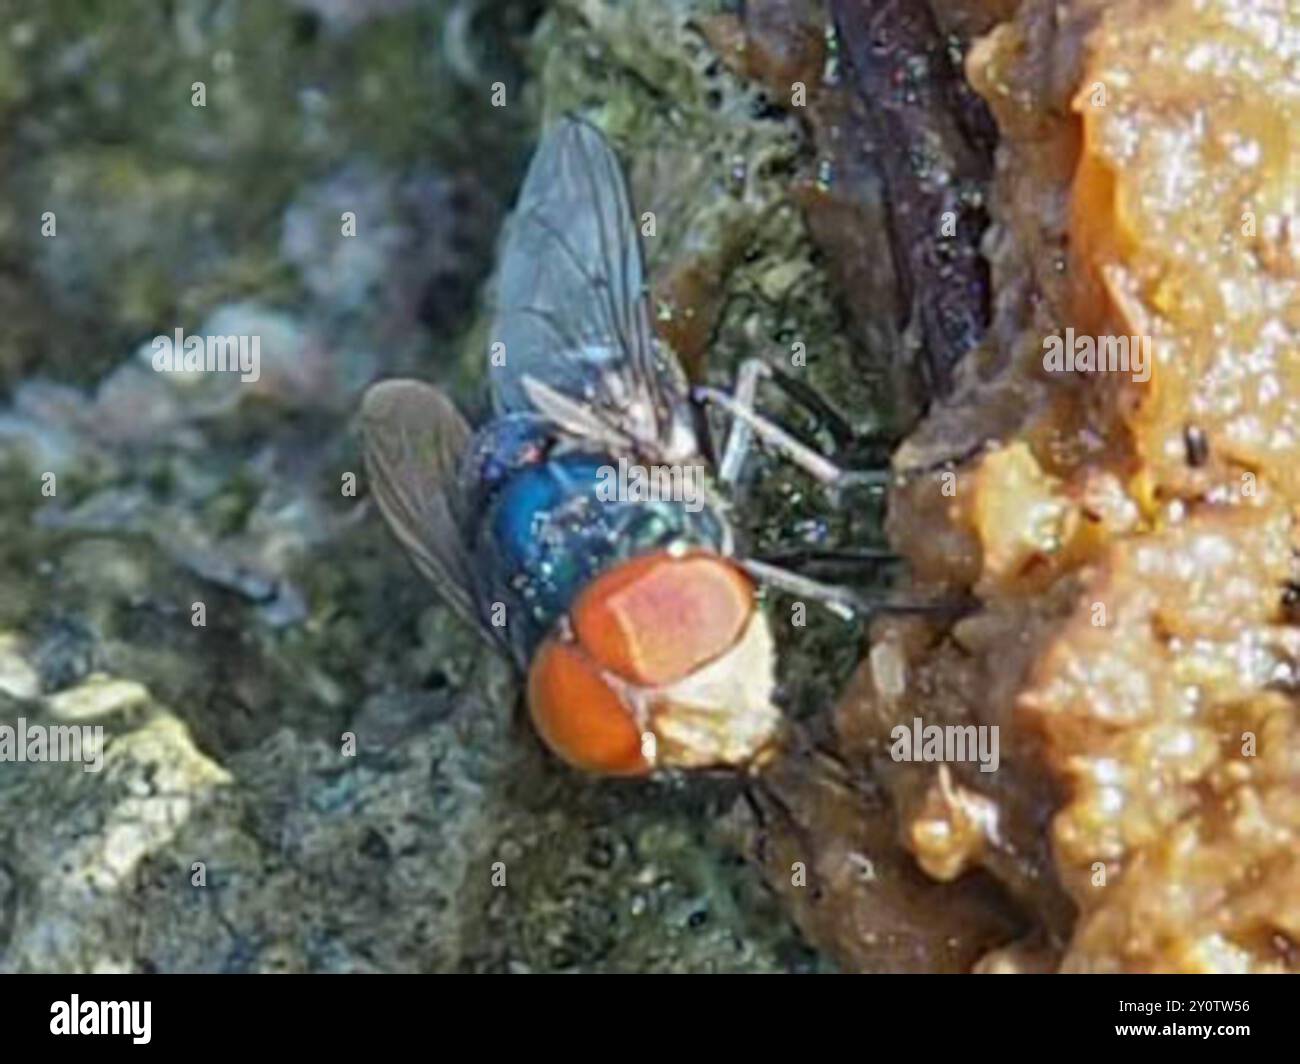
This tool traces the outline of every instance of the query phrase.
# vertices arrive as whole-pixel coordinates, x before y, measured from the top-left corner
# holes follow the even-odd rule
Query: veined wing
[[[455,496],[460,459],[471,436],[471,429],[452,404],[436,387],[414,380],[388,380],[372,385],[363,399],[361,419],[365,458],[373,493],[387,522],[416,565],[458,613],[499,646],[490,629],[482,622],[472,583],[474,569],[463,542]]]
[[[497,412],[535,411],[577,426],[582,435],[597,433],[602,424],[637,442],[660,440],[671,429],[672,414],[683,393],[680,371],[657,350],[651,332],[639,235],[620,164],[599,130],[584,121],[565,117],[545,134],[531,163],[504,240],[497,283],[497,308],[491,341],[504,344],[504,364],[492,363],[491,377]]]

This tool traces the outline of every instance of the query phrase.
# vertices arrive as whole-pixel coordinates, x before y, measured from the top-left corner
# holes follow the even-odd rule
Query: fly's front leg
[[[825,583],[752,558],[741,560],[743,567],[762,583],[797,597],[817,601],[844,619],[862,618],[867,619],[882,613],[900,613],[955,618],[970,611],[973,604],[968,600],[948,598],[944,599],[902,599],[885,594],[866,594],[844,586]]]
[[[803,470],[827,488],[837,504],[844,491],[861,486],[879,493],[896,480],[890,470],[847,470],[754,409],[759,381],[771,380],[792,398],[825,418],[828,412],[839,422],[839,436],[852,435],[852,430],[819,396],[814,404],[791,382],[757,359],[746,360],[741,367],[734,396],[706,386],[694,389],[696,399],[717,406],[733,417],[719,470],[719,481],[733,486],[755,438]],[[857,568],[875,568],[899,559],[888,549],[826,550],[804,546],[780,555],[745,559],[740,563],[761,583],[799,598],[815,600],[844,619],[869,618],[882,613],[903,613],[955,618],[971,609],[969,600],[900,598],[886,593],[862,592],[843,585],[821,581],[787,568],[820,563]]]
[[[766,551],[754,557],[756,561],[785,570],[806,573],[818,572],[824,575],[843,575],[863,572],[876,573],[884,566],[900,562],[900,556],[892,550],[883,547],[841,548],[828,548],[799,545],[790,548],[774,551]]]

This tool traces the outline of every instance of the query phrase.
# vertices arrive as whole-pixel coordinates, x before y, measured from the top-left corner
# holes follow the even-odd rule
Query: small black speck
[[[309,11],[299,12],[294,18],[292,25],[293,34],[296,42],[305,45],[313,43],[319,35],[321,27],[321,20],[319,16]]]
[[[376,860],[388,860],[391,856],[391,849],[385,837],[378,830],[370,829],[361,843],[360,852],[367,857]]]
[[[1199,426],[1190,425],[1185,428],[1184,436],[1187,462],[1191,467],[1198,468],[1204,466],[1209,456],[1209,445],[1208,440],[1204,432]]]
[[[1288,624],[1300,624],[1300,582],[1292,582],[1286,585],[1282,595],[1282,611]]]

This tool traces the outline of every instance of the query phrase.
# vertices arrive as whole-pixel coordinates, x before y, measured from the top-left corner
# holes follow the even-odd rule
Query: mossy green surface
[[[809,351],[809,377],[865,428],[875,399],[850,370],[839,317],[788,185],[808,159],[801,125],[717,62],[697,26],[725,4],[663,0],[477,3],[449,41],[448,15],[466,4],[377,3],[342,21],[327,3],[0,3],[0,235],[0,720],[48,721],[83,711],[106,729],[103,772],[68,764],[0,764],[0,971],[800,970],[817,967],[749,866],[728,846],[725,818],[740,793],[738,782],[612,783],[580,777],[548,757],[519,715],[515,680],[420,582],[368,502],[352,420],[361,387],[374,376],[406,373],[446,382],[469,410],[481,409],[482,301],[495,236],[539,121],[580,110],[606,129],[628,166],[637,208],[656,211],[659,235],[647,245],[654,279],[687,259],[712,266],[723,291],[705,373],[723,384],[743,357],[783,358],[797,340]],[[273,335],[257,386],[165,378],[148,371],[148,338],[211,323]],[[828,513],[824,495],[763,457],[737,503],[738,521],[764,547],[862,531]],[[783,664],[787,693],[802,716],[823,709],[859,650],[857,629],[815,616]],[[359,203],[360,258],[339,258],[337,215]],[[57,236],[41,236],[42,211],[56,212]],[[506,85],[507,107],[490,106],[491,84]],[[207,83],[207,107],[190,105],[197,80]]]

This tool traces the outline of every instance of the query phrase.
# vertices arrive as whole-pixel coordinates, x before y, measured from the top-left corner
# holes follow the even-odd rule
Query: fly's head
[[[684,553],[669,551],[638,557],[608,571],[582,591],[567,617],[537,650],[529,673],[528,699],[531,716],[544,741],[563,759],[584,770],[613,775],[644,775],[655,771],[712,767],[753,768],[772,755],[781,725],[781,714],[774,704],[775,654],[771,632],[749,577],[730,560],[702,551]]]

